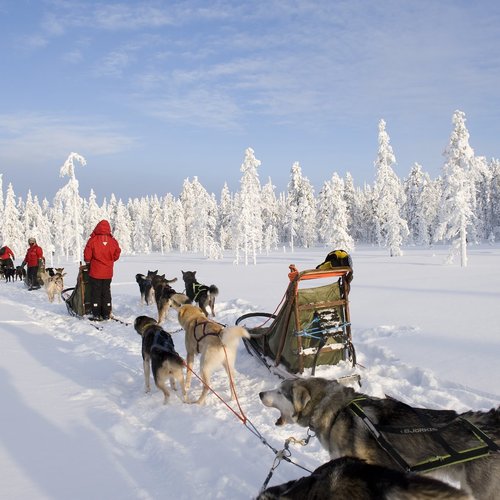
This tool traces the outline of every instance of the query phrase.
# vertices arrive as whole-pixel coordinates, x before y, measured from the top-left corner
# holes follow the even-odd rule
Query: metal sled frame
[[[248,313],[238,318],[235,324],[244,324],[252,337],[244,340],[247,350],[255,352],[266,365],[265,357],[271,358],[275,367],[282,364],[292,373],[303,373],[304,368],[312,368],[313,376],[316,365],[335,364],[342,360],[349,360],[355,365],[355,352],[351,339],[351,329],[349,305],[349,283],[347,278],[352,272],[351,267],[342,267],[325,270],[307,270],[300,272],[291,264],[289,276],[290,282],[276,313]],[[254,317],[268,318],[262,324],[256,327],[246,326],[244,321]],[[320,316],[324,313],[338,316],[338,321],[322,325]],[[326,284],[318,286],[305,286],[311,284],[314,279]]]

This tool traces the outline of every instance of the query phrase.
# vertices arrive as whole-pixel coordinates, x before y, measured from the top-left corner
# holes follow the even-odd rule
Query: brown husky
[[[196,403],[201,404],[205,401],[209,389],[210,377],[215,369],[222,365],[228,375],[231,395],[231,400],[235,396],[231,382],[234,377],[234,366],[238,344],[240,338],[249,338],[249,334],[243,327],[237,326],[226,327],[207,318],[199,307],[189,304],[180,305],[174,299],[171,304],[178,312],[178,320],[185,332],[185,339],[187,358],[186,391],[190,388],[193,363],[196,354],[201,354],[200,365],[201,377],[204,383],[201,394]]]
[[[154,296],[158,312],[158,323],[161,324],[165,321],[169,310],[172,304],[172,298],[176,297],[176,303],[189,303],[190,301],[186,295],[177,293],[169,284],[176,282],[177,278],[169,280],[165,278],[165,274],[161,275],[154,275],[152,278],[152,287],[154,291]]]

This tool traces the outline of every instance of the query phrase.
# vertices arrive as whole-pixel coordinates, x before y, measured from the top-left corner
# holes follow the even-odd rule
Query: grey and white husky
[[[368,463],[401,470],[390,450],[396,450],[402,460],[411,466],[434,462],[439,466],[439,461],[454,451],[463,456],[461,463],[447,465],[428,473],[435,477],[448,479],[459,483],[464,490],[478,500],[492,500],[500,498],[500,452],[488,450],[488,445],[483,457],[467,461],[465,452],[484,445],[477,438],[483,436],[484,443],[490,440],[490,450],[498,449],[500,442],[500,412],[499,408],[488,411],[470,411],[459,414],[452,410],[437,410],[412,407],[392,398],[375,398],[367,396],[333,380],[312,377],[284,381],[277,389],[259,393],[264,405],[281,411],[276,425],[295,423],[313,430],[324,448],[328,451],[332,459],[349,456],[364,460]],[[369,425],[389,444],[389,452],[381,444],[381,439],[376,439]]]

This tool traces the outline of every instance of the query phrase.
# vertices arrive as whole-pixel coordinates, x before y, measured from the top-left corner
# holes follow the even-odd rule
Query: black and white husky
[[[183,370],[184,364],[184,360],[176,351],[171,335],[162,328],[154,319],[147,316],[140,316],[135,319],[134,327],[137,332],[142,338],[142,353],[145,384],[145,391],[150,393],[150,371],[152,371],[155,384],[159,390],[163,392],[164,396],[164,404],[168,403],[169,396],[169,392],[166,386],[167,379],[169,379],[172,389],[176,390],[176,380],[179,384],[182,392],[182,398],[185,402],[186,395],[185,380]]]
[[[215,316],[215,311],[214,307],[215,303],[215,298],[219,292],[218,288],[214,285],[207,286],[198,282],[196,278],[196,271],[181,271],[185,285],[186,294],[192,302],[196,302],[208,318],[208,312],[207,307],[210,307],[213,316]]]
[[[141,274],[136,274],[136,281],[139,285],[141,300],[141,304],[147,303],[145,305],[150,305],[153,300],[153,294],[154,292],[152,282],[153,277],[157,275],[158,270],[154,271],[148,271],[147,275]]]

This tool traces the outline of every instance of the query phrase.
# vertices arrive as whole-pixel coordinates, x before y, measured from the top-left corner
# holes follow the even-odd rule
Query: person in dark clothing
[[[28,289],[31,290],[40,288],[40,285],[38,281],[38,270],[40,265],[45,263],[45,259],[43,255],[43,251],[41,247],[37,245],[35,238],[29,238],[28,241],[29,247],[27,251],[26,255],[21,265],[22,265],[23,269],[27,264],[27,279]]]
[[[110,318],[112,309],[112,305],[110,285],[113,276],[114,262],[117,261],[121,253],[120,247],[117,241],[111,234],[110,223],[106,220],[101,220],[96,226],[87,243],[84,250],[84,260],[89,266],[89,281],[92,319],[97,320],[106,320]]]

